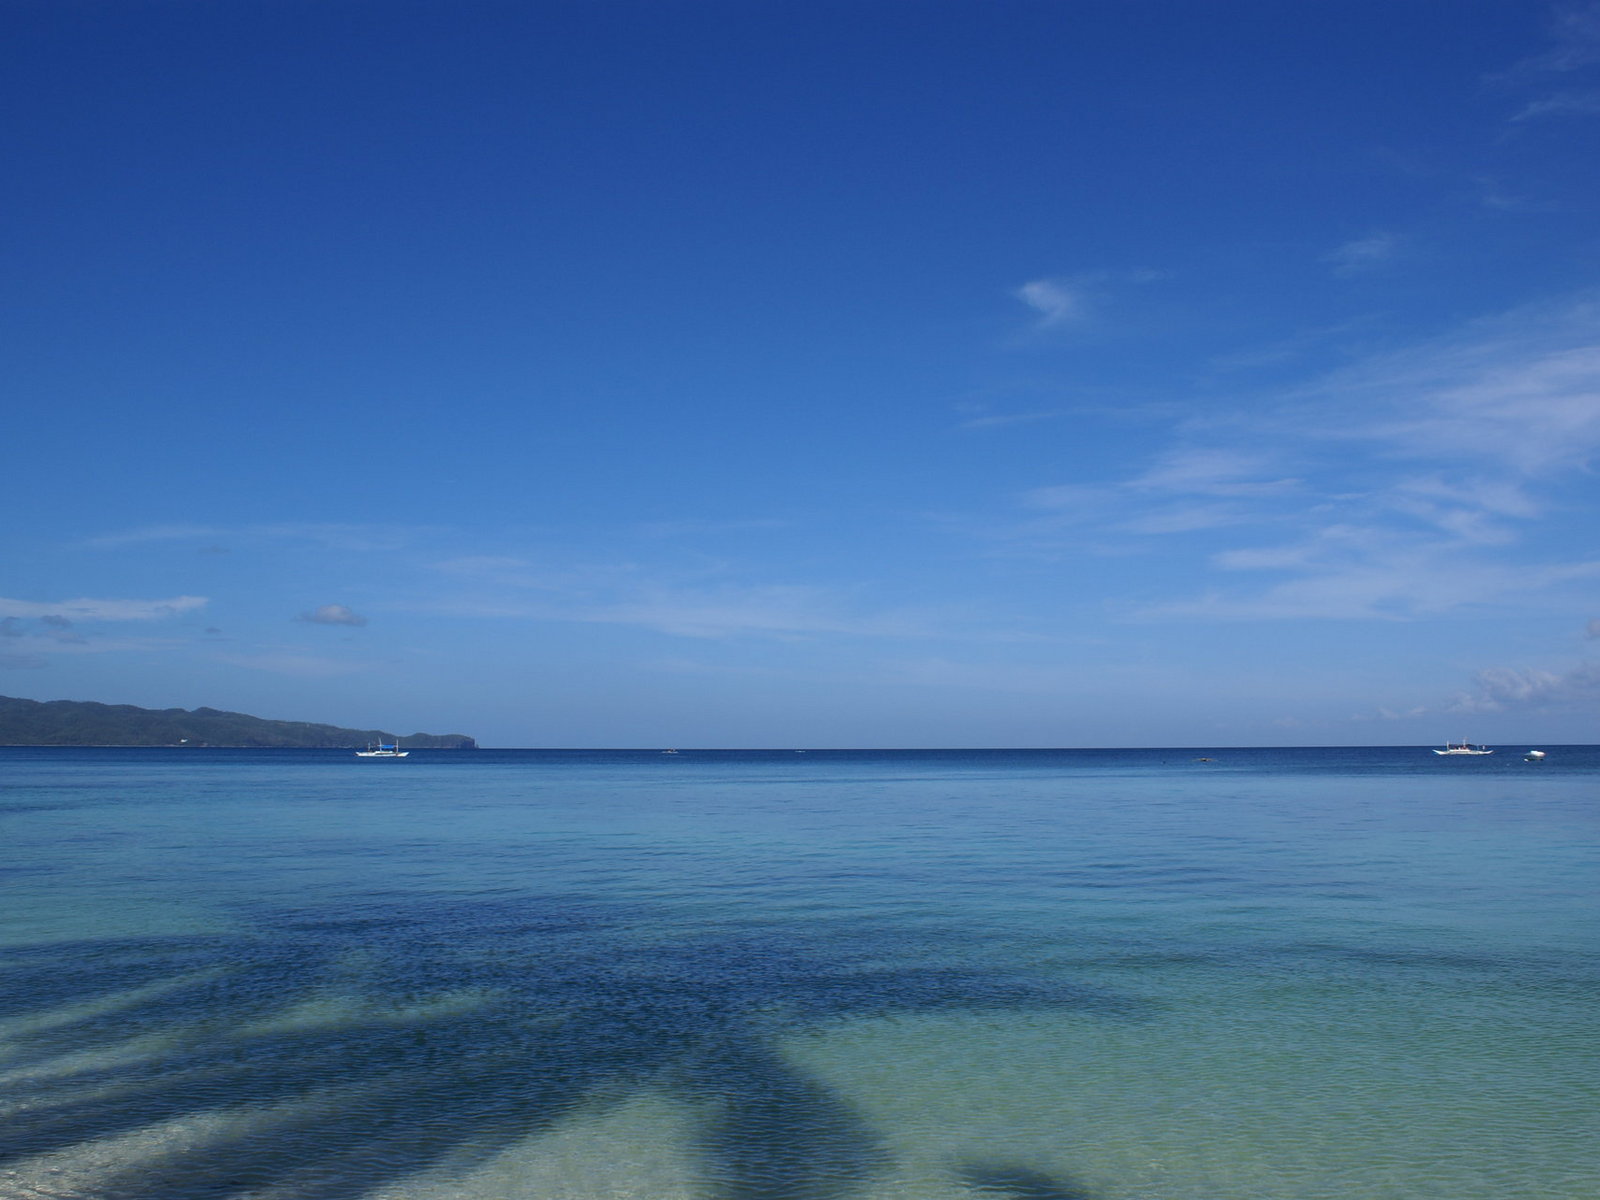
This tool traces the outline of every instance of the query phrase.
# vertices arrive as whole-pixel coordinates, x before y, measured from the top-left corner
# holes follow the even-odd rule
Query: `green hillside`
[[[83,701],[38,701],[0,696],[0,746],[118,746],[139,747],[172,746],[248,748],[353,748],[377,741],[403,741],[406,748],[476,749],[474,738],[459,734],[436,735],[416,733],[399,738],[389,731],[348,729],[329,725],[267,719],[209,708],[152,710],[129,705],[112,705]]]

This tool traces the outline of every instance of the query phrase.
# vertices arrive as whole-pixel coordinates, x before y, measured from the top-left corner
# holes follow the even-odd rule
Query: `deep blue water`
[[[1442,759],[1422,748],[1013,751],[417,751],[406,761],[358,761],[349,752],[0,749],[0,881],[0,1197],[217,1200],[616,1200],[1437,1200],[1591,1200],[1600,1194],[1595,1075],[1600,939],[1595,900],[1600,821],[1600,747],[1550,747],[1539,765],[1506,746],[1491,758]]]

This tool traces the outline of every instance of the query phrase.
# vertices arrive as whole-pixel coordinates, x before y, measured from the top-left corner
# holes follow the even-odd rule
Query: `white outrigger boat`
[[[1445,748],[1432,750],[1436,755],[1447,756],[1481,756],[1494,754],[1493,750],[1481,745],[1476,746],[1464,741],[1457,743],[1447,743]]]
[[[386,745],[380,742],[371,745],[365,750],[357,751],[355,756],[365,758],[403,758],[408,756],[409,752],[399,749],[398,743]]]

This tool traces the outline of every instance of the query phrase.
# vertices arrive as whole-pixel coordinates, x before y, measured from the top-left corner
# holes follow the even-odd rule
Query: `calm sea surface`
[[[1552,747],[1539,765],[1504,747],[1493,758],[1441,759],[1425,749],[889,752],[416,752],[406,761],[360,761],[347,752],[0,750],[0,1197],[186,1200],[1593,1200],[1600,1195],[1600,922],[1597,918],[1600,747]]]

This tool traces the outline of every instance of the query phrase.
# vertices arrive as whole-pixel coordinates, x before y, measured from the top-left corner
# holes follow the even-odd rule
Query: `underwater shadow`
[[[357,1200],[394,1181],[433,1169],[465,1170],[578,1114],[598,1114],[651,1088],[670,1095],[689,1112],[694,1133],[693,1159],[708,1200],[849,1200],[885,1163],[880,1139],[837,1092],[791,1065],[773,1048],[778,1035],[826,1022],[953,1009],[1073,1009],[1120,1021],[1144,1015],[1140,1002],[1031,973],[927,966],[926,942],[908,943],[903,932],[861,926],[829,937],[779,928],[732,937],[640,938],[638,929],[660,927],[660,913],[557,896],[481,903],[395,903],[355,921],[320,912],[257,914],[250,934],[55,944],[0,956],[14,970],[1,1001],[0,1075],[9,1098],[0,1114],[0,1163],[17,1163],[110,1137],[139,1135],[126,1164],[95,1178],[96,1200],[221,1200],[269,1190],[303,1200]],[[1041,1175],[974,1166],[962,1178],[1012,1200],[1086,1200],[1088,1194]]]
[[[961,1183],[988,1200],[1095,1200],[1095,1194],[1068,1178],[1010,1164],[969,1164],[960,1168],[957,1173]]]

